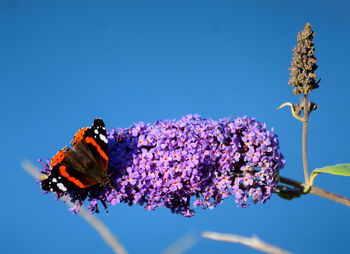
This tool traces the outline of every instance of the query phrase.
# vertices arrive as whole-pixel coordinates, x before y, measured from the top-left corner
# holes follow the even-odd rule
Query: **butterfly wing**
[[[69,190],[89,187],[97,183],[98,183],[97,179],[90,177],[85,173],[87,170],[85,165],[89,165],[89,160],[84,156],[80,155],[75,151],[67,147],[65,147],[56,154],[52,159],[50,164],[51,168],[51,171],[47,178],[41,181],[42,189],[48,191],[63,192]]]
[[[70,163],[68,166],[77,170],[82,173],[86,180],[95,180],[99,183],[103,185],[110,185],[110,182],[107,176],[108,162],[108,144],[106,128],[104,123],[102,119],[95,119],[93,125],[89,128],[83,128],[78,131],[71,143],[72,145],[72,153],[67,154],[66,158]]]
[[[108,144],[107,134],[105,125],[102,119],[95,119],[93,125],[84,132],[83,137],[84,141],[88,147],[93,157],[96,162],[103,170],[105,174],[107,174],[108,164],[109,159]],[[85,150],[87,149],[82,149]]]
[[[66,192],[67,190],[71,190],[79,188],[80,187],[76,186],[73,182],[71,182],[66,178],[62,176],[59,170],[59,166],[58,165],[52,168],[50,173],[45,179],[41,181],[41,188],[46,191],[55,192],[59,193],[62,192]]]

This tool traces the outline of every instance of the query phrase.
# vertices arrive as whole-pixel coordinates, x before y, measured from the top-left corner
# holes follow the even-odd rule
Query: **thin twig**
[[[277,247],[264,242],[260,240],[257,236],[253,236],[250,238],[245,237],[237,235],[227,234],[218,233],[214,232],[208,232],[202,232],[202,236],[209,239],[213,240],[229,242],[241,244],[258,250],[266,253],[277,254],[290,254],[290,252],[284,250]]]
[[[192,233],[188,233],[186,234],[174,243],[163,251],[162,254],[180,254],[185,252],[193,246],[198,242],[198,237],[196,234]]]
[[[304,94],[304,107],[303,124],[302,143],[302,150],[303,164],[304,172],[305,182],[309,187],[310,180],[309,173],[308,173],[307,154],[307,137],[308,125],[309,113],[308,98],[308,94]]]
[[[316,195],[339,203],[350,207],[350,199],[344,197],[334,193],[325,190],[314,186],[309,187],[309,186],[304,183],[285,177],[280,176],[280,182],[286,184],[296,187],[303,191],[309,188],[310,188],[308,192],[308,193]]]
[[[96,230],[108,245],[112,248],[115,253],[120,254],[127,254],[126,250],[124,248],[121,244],[108,228],[96,217],[91,214],[88,210],[81,206],[79,214],[80,215]],[[21,165],[25,171],[26,171],[35,178],[39,180],[40,176],[39,169],[30,162],[28,161],[22,161]],[[66,204],[72,207],[76,206],[69,200],[71,199],[67,199]]]

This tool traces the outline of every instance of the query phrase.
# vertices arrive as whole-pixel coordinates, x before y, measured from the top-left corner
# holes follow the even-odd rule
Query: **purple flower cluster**
[[[246,207],[250,196],[253,203],[264,202],[271,197],[272,192],[277,184],[278,173],[285,163],[282,154],[278,152],[279,146],[277,136],[271,131],[266,130],[266,126],[253,118],[243,117],[232,120],[227,118],[216,121],[209,119],[203,119],[198,115],[189,115],[177,121],[173,120],[158,121],[153,124],[138,123],[126,129],[113,129],[108,133],[109,157],[109,173],[114,189],[95,185],[85,190],[56,194],[71,196],[78,206],[72,210],[77,211],[84,200],[88,197],[90,202],[89,208],[91,212],[98,212],[97,203],[99,199],[105,207],[123,202],[142,205],[148,210],[152,210],[158,207],[170,208],[173,213],[178,213],[189,217],[194,215],[193,207],[213,208],[229,196],[235,196],[235,202],[241,206]]]

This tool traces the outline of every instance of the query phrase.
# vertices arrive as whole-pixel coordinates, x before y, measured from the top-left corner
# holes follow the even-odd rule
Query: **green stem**
[[[303,125],[302,144],[302,149],[303,163],[305,182],[308,187],[310,183],[309,173],[308,171],[307,156],[307,139],[308,121],[309,115],[308,98],[308,94],[304,94],[304,108]]]

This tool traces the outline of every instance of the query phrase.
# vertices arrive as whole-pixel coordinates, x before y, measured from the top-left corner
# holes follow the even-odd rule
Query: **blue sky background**
[[[349,162],[349,112],[350,6],[348,1],[114,1],[40,1],[0,0],[0,58],[1,166],[0,253],[112,253],[98,234],[79,216],[72,215],[65,204],[55,201],[53,195],[43,195],[39,185],[19,166],[23,159],[51,158],[58,150],[69,143],[73,135],[79,128],[90,125],[95,117],[103,118],[108,128],[127,127],[137,121],[152,122],[157,120],[178,118],[189,113],[198,113],[207,118],[218,119],[224,117],[249,115],[267,123],[279,136],[281,149],[288,162],[280,175],[303,181],[301,157],[301,124],[291,117],[287,109],[275,111],[276,107],[287,101],[298,102],[299,98],[292,95],[292,88],[287,85],[293,48],[296,44],[296,35],[308,21],[316,32],[315,42],[319,68],[316,72],[321,79],[320,88],[311,94],[310,99],[319,105],[319,109],[311,115],[308,148],[310,169],[338,163]],[[213,210],[197,210],[197,214],[190,219],[175,215],[166,209],[146,211],[141,207],[122,204],[111,208],[108,216],[103,212],[97,216],[108,225],[130,253],[159,253],[188,232],[199,233],[206,230],[250,236],[254,234],[266,241],[296,253],[350,253],[349,233],[350,219],[348,207],[311,195],[291,201],[282,200],[275,195],[265,204],[252,206],[246,209],[237,208],[232,197]],[[243,246],[202,239],[187,253],[258,253]],[[322,174],[316,180],[316,185],[350,198],[350,178]]]

